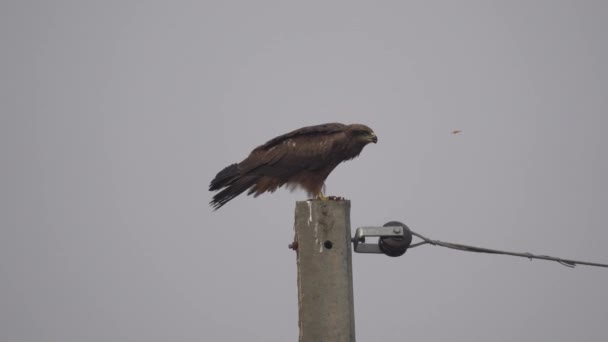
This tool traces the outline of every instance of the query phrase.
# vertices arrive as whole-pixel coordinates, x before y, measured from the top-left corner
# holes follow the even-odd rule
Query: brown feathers
[[[277,137],[254,149],[246,159],[239,163],[230,165],[218,173],[209,186],[210,191],[222,190],[215,194],[210,205],[217,209],[235,197],[247,190],[256,197],[265,192],[273,192],[284,185],[292,187],[302,187],[311,195],[320,196],[325,180],[337,165],[344,161],[352,159],[359,155],[365,145],[371,142],[376,143],[377,138],[374,132],[367,126],[358,124],[348,125],[337,123],[330,123],[321,125],[305,127]]]

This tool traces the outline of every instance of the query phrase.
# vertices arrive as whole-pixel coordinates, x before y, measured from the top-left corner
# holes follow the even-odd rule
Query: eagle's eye
[[[353,131],[353,133],[355,136],[364,136],[369,135],[369,132],[364,130],[357,130]]]

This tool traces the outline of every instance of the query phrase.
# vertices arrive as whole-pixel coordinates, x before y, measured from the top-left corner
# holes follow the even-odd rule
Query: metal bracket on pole
[[[411,244],[412,236],[410,229],[403,223],[395,221],[387,222],[383,227],[361,227],[357,228],[355,236],[352,240],[354,245],[354,251],[358,253],[369,253],[384,254],[388,256],[395,257],[403,255]],[[378,243],[366,243],[366,237],[379,237]]]

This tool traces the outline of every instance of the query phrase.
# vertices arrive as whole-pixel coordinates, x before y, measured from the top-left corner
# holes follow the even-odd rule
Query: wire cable
[[[467,245],[441,241],[437,240],[433,240],[412,231],[411,233],[415,236],[423,240],[424,241],[409,245],[409,249],[423,245],[428,244],[435,246],[439,246],[458,250],[470,252],[497,254],[508,255],[527,258],[531,260],[534,259],[538,259],[554,261],[564,266],[573,268],[577,265],[584,265],[608,268],[608,264],[580,261],[560,258],[544,255],[535,255],[531,253],[521,253],[497,250]]]

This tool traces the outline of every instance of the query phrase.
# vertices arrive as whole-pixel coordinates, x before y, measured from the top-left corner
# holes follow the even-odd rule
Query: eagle
[[[221,170],[210,183],[209,191],[220,191],[214,195],[210,205],[216,210],[248,189],[247,196],[252,194],[256,197],[265,192],[273,192],[284,185],[292,190],[298,187],[304,188],[311,197],[323,200],[328,200],[323,194],[324,183],[326,179],[336,166],[343,162],[357,157],[368,143],[377,143],[378,139],[373,130],[364,124],[355,124],[327,123],[319,125],[304,127],[276,137],[257,147],[243,161],[228,166]]]

